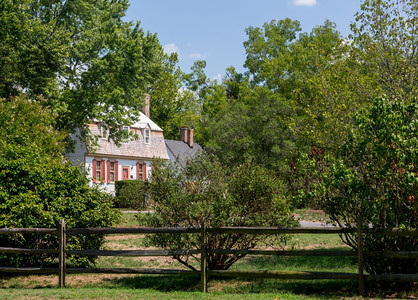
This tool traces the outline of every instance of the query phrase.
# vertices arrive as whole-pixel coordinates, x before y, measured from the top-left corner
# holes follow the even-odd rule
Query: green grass
[[[119,227],[135,227],[139,225],[137,218],[137,214],[135,213],[122,213],[121,215],[121,219],[119,225]]]
[[[67,287],[63,289],[57,288],[58,282],[57,275],[40,275],[0,277],[0,299],[157,299],[312,299],[339,299],[344,298],[357,299],[358,289],[356,280],[317,280],[313,281],[293,280],[223,278],[211,277],[209,281],[209,294],[200,293],[199,276],[159,275],[120,275],[98,274],[73,274],[66,277]],[[356,272],[357,268],[355,259],[344,257],[290,257],[268,256],[248,256],[231,267],[235,270],[284,270],[342,272]],[[291,241],[287,244],[286,249],[293,250],[301,249],[344,250],[348,249],[336,234],[303,234],[293,236]],[[170,258],[162,258],[150,257],[145,258],[129,257],[101,257],[97,263],[97,267],[102,268],[110,267],[185,268]],[[112,235],[107,238],[107,249],[143,249],[143,235]],[[119,227],[137,226],[135,214],[123,214]],[[379,298],[386,295],[379,292],[368,281],[366,291],[375,291],[372,296]],[[407,291],[403,294],[397,294],[406,298],[414,295],[414,291]]]
[[[304,296],[297,294],[263,293],[262,294],[254,293],[238,293],[214,292],[207,294],[203,294],[200,292],[193,292],[171,291],[170,292],[156,291],[152,289],[147,289],[119,288],[115,289],[93,288],[84,288],[80,289],[68,288],[63,289],[48,289],[28,290],[24,289],[0,290],[0,298],[13,300],[18,299],[245,299],[305,299],[329,299],[331,298]]]

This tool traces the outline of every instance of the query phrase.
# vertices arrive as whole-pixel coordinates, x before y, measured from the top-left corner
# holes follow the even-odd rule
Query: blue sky
[[[245,50],[242,43],[247,39],[245,29],[250,26],[256,27],[261,26],[266,22],[283,19],[287,17],[300,22],[303,32],[310,32],[314,26],[322,25],[327,18],[337,24],[337,29],[345,37],[350,33],[350,23],[354,21],[354,15],[360,8],[361,0],[175,0],[130,0],[130,7],[127,12],[126,20],[141,21],[141,27],[146,31],[157,34],[160,42],[167,52],[176,51],[179,55],[179,65],[183,71],[189,72],[194,61],[202,59],[207,61],[206,73],[208,77],[213,78],[224,76],[226,67],[234,66],[238,72],[244,72]]]

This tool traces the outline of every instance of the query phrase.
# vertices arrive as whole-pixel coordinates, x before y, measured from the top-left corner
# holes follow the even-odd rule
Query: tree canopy
[[[161,71],[162,49],[155,34],[145,33],[138,23],[127,22],[123,20],[128,4],[128,0],[88,0],[67,1],[63,0],[46,1],[40,0],[25,0],[21,1],[5,0],[0,3],[0,97],[7,99],[23,92],[33,99],[43,97],[46,101],[42,103],[57,113],[56,126],[72,132],[77,128],[84,128],[84,124],[95,119],[102,120],[105,126],[110,129],[111,136],[117,140],[124,133],[117,130],[119,124],[133,122],[145,95]]]

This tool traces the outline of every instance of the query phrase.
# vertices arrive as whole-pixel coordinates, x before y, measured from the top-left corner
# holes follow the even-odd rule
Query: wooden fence
[[[367,252],[363,251],[363,234],[368,233],[392,236],[405,236],[418,237],[418,229],[402,230],[396,228],[388,229],[381,229],[363,228],[359,225],[357,229],[349,228],[323,227],[319,228],[304,227],[284,228],[225,227],[221,228],[207,228],[203,225],[199,228],[148,228],[144,227],[126,228],[90,228],[66,229],[62,219],[57,229],[35,228],[0,228],[0,234],[57,234],[59,241],[59,249],[29,249],[0,247],[0,253],[31,253],[35,254],[46,253],[58,254],[59,260],[58,268],[28,268],[0,267],[0,272],[23,273],[59,274],[59,287],[65,287],[65,274],[85,273],[144,274],[195,274],[201,276],[201,288],[203,292],[207,292],[207,284],[209,276],[248,277],[253,278],[300,279],[308,280],[313,279],[348,279],[359,280],[359,294],[364,296],[364,280],[405,281],[418,281],[418,274],[397,274],[365,275],[363,269],[364,256],[388,258],[418,258],[418,251],[380,251]],[[335,234],[358,233],[358,251],[331,251],[311,250],[289,251],[263,250],[208,249],[208,234],[224,234],[226,233],[237,233],[254,235],[259,234]],[[325,272],[260,270],[256,271],[216,270],[208,270],[207,265],[208,254],[235,254],[258,255],[295,256],[358,256],[358,273]],[[165,250],[66,250],[66,235],[82,234],[86,235],[95,234],[156,234],[159,233],[179,234],[190,233],[201,233],[201,249]],[[201,254],[201,271],[173,269],[125,268],[66,268],[66,254],[102,256],[171,256],[189,254]]]

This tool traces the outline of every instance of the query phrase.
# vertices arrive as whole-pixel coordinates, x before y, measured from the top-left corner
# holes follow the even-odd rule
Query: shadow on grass
[[[246,270],[259,270],[263,269],[274,270],[284,270],[307,271],[316,271],[339,272],[357,272],[357,258],[355,257],[318,256],[295,256],[291,257],[279,256],[253,256],[239,262],[233,266],[233,269]],[[332,250],[347,250],[343,248],[337,248]],[[329,250],[320,249],[327,252]]]
[[[227,279],[223,278],[209,277],[209,292],[221,291],[226,294],[258,294],[269,293],[317,296],[322,298],[347,297],[357,296],[358,290],[358,285],[356,281],[343,280],[305,281],[270,279],[241,279],[233,278]],[[159,275],[144,275],[134,277],[126,278],[108,279],[110,284],[121,288],[153,290],[161,292],[195,292],[200,291],[200,276]]]
[[[304,295],[333,296],[339,295],[348,296],[357,295],[358,282],[354,280],[294,280],[264,279],[217,278],[213,276],[209,280],[209,290],[214,290],[221,291],[225,293],[288,293]],[[252,256],[245,259],[234,265],[231,269],[240,270],[284,270],[317,271],[356,272],[355,259],[348,257],[293,257],[271,256]],[[141,276],[106,279],[110,285],[126,288],[139,289],[148,289],[165,292],[176,291],[200,291],[200,277],[191,275],[143,275]]]
[[[234,288],[226,287],[221,290],[225,293],[266,293],[264,292],[283,294],[289,294],[305,296],[315,296],[327,299],[337,297],[352,297],[358,295],[357,282],[350,280],[311,280],[307,281],[299,280],[262,279],[246,281]]]

